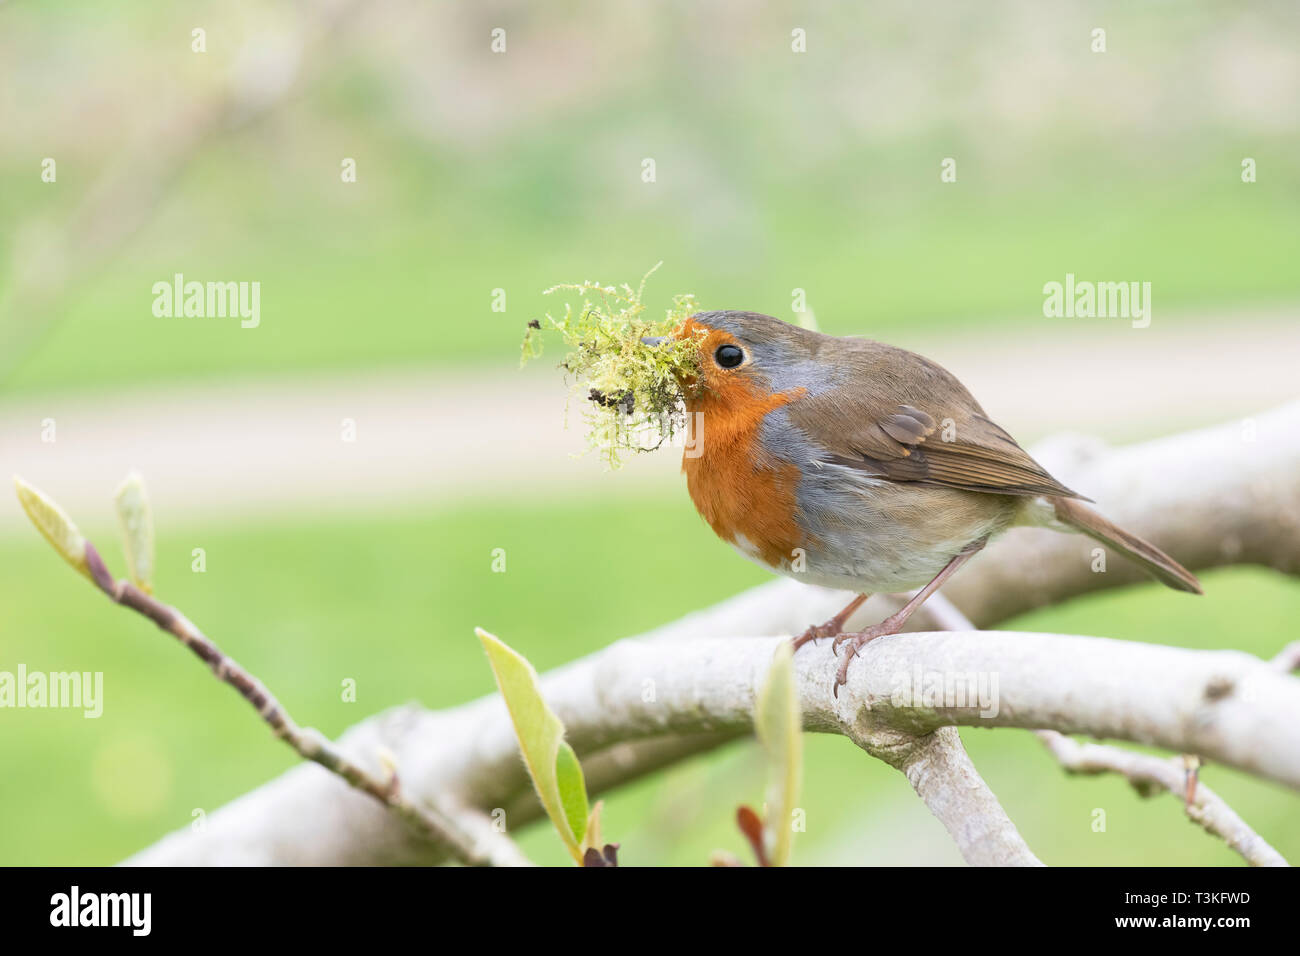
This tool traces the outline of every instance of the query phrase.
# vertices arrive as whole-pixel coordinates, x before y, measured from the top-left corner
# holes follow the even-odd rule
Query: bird
[[[1186,593],[1204,593],[1196,577],[1154,545],[1114,524],[1086,504],[1089,500],[1056,480],[993,420],[955,376],[922,355],[865,338],[831,336],[752,311],[711,311],[692,314],[670,335],[698,342],[697,366],[681,375],[688,434],[682,465],[693,506],[717,535],[745,557],[774,572],[817,585],[858,593],[841,612],[794,638],[794,649],[828,636],[836,649],[848,642],[832,689],[845,684],[852,659],[869,640],[898,632],[917,609],[994,537],[1015,526],[1034,526],[1088,535],[1132,560],[1163,584]],[[846,621],[871,594],[915,591],[914,596],[881,622],[858,632],[845,632]],[[642,340],[656,345],[669,336]]]

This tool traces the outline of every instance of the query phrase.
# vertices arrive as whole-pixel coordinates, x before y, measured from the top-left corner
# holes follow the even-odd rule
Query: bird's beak
[[[640,340],[642,343],[652,347],[657,347],[663,344],[667,340],[667,336],[658,336],[656,337],[642,337]]]

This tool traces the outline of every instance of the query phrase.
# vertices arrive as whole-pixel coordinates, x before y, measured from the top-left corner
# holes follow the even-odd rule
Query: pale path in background
[[[162,388],[105,396],[28,397],[0,404],[0,467],[34,482],[91,525],[95,514],[109,515],[108,499],[117,481],[132,468],[144,474],[159,516],[232,519],[252,514],[393,509],[407,503],[442,505],[467,496],[586,492],[597,482],[611,491],[674,486],[680,462],[679,448],[636,457],[620,476],[605,475],[599,459],[570,457],[582,449],[582,426],[575,400],[567,432],[563,423],[565,391],[557,371],[541,366],[526,372],[410,370],[278,382]],[[965,382],[990,415],[1023,442],[1063,431],[1091,433],[1112,440],[1134,439],[1167,429],[1220,422],[1300,396],[1295,364],[1300,351],[1300,314],[1280,313],[1184,326],[1158,315],[1149,329],[1131,329],[1116,319],[1060,324],[1052,337],[1010,345],[1006,328],[975,338],[969,331],[899,343],[939,361]],[[16,505],[0,509],[0,528],[24,521]],[[41,442],[42,421],[56,421],[57,441]],[[342,440],[344,418],[356,420],[356,441]],[[561,357],[553,353],[538,364],[547,367]]]

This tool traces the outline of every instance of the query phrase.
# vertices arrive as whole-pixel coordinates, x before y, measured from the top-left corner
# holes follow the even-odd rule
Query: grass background
[[[328,68],[306,68],[301,87],[260,120],[215,131],[177,165],[176,176],[152,203],[146,175],[227,84],[245,82],[244,45],[293,30],[255,3],[198,4],[184,17],[130,4],[124,21],[77,3],[74,16],[11,5],[0,45],[17,81],[3,103],[12,146],[0,153],[0,244],[12,286],[52,235],[69,280],[40,314],[6,314],[0,341],[0,387],[9,392],[102,388],[147,380],[222,380],[399,364],[500,364],[515,350],[522,324],[546,306],[540,291],[560,281],[632,279],[664,260],[650,293],[666,306],[674,292],[693,290],[703,303],[790,316],[792,289],[802,288],[827,331],[903,339],[914,329],[1051,333],[1041,314],[1044,282],[1078,278],[1151,281],[1157,314],[1215,313],[1300,299],[1299,71],[1290,38],[1300,31],[1300,12],[1282,3],[1231,13],[1211,3],[1143,10],[1112,3],[1038,19],[1028,4],[996,3],[980,13],[941,3],[930,11],[830,9],[816,12],[777,2],[739,27],[730,4],[669,2],[645,18],[629,4],[570,3],[542,16],[510,3],[479,11],[401,4],[326,47]],[[261,282],[263,327],[238,331],[229,320],[154,319],[151,287],[181,271],[190,278]],[[119,208],[151,211],[106,260],[85,250],[113,229],[78,210]],[[483,39],[496,19],[508,25],[509,52],[494,56]],[[800,23],[814,40],[807,55],[789,53],[789,23]],[[190,23],[208,23],[209,53],[190,52]],[[1109,26],[1107,53],[1089,51],[1094,19]],[[48,155],[60,161],[58,184],[41,183],[38,163]],[[84,205],[101,176],[116,189],[115,200]],[[357,183],[339,181],[343,156],[357,160]],[[938,181],[943,158],[957,160],[957,183]],[[1240,181],[1245,156],[1256,160],[1258,183]],[[493,289],[507,290],[508,311],[492,312]],[[643,158],[656,160],[657,181],[641,182]]]
[[[1046,13],[1033,3],[806,9],[793,3],[628,3],[372,5],[309,59],[291,94],[252,124],[215,129],[152,200],[151,164],[222,88],[248,80],[247,45],[301,33],[297,7],[244,0],[163,10],[145,2],[107,7],[78,0],[53,7],[11,2],[0,9],[0,122],[0,404],[40,393],[103,395],[137,384],[295,380],[404,367],[510,374],[523,324],[547,305],[540,290],[559,281],[632,279],[663,259],[650,299],[690,289],[707,305],[790,315],[792,289],[803,288],[824,329],[908,342],[936,332],[1038,341],[1053,334],[1041,314],[1043,284],[1065,277],[1152,282],[1156,322],[1223,325],[1234,312],[1300,302],[1300,43],[1295,4],[1091,5]],[[492,688],[472,626],[488,626],[544,670],[766,579],[713,538],[676,486],[639,496],[597,491],[433,502],[403,517],[288,512],[272,520],[160,519],[159,590],[269,684],[300,719],[333,735],[371,712],[409,699],[450,706]],[[64,711],[0,711],[0,863],[111,863],[280,772],[293,761],[235,697],[150,626],[111,607],[62,567],[27,527],[0,533],[0,669],[104,671],[108,706],[96,722]],[[1034,849],[1049,863],[1235,863],[1235,857],[1186,821],[1170,797],[1142,802],[1118,779],[1066,779],[1029,734],[966,732],[971,753]],[[1273,654],[1293,631],[1300,588],[1264,570],[1208,574],[1206,598],[1193,601],[1151,586],[1081,600],[1008,625]],[[794,850],[801,863],[957,861],[948,840],[899,775],[837,739],[808,739],[807,832]],[[760,800],[762,768],[753,745],[739,744],[623,790],[610,799],[606,827],[628,863],[702,863],[715,846],[743,853],[731,819],[735,803]],[[155,320],[150,287],[179,271],[189,278],[260,281],[263,325],[253,332],[226,320]],[[1294,796],[1214,766],[1204,777],[1285,854],[1300,856]],[[528,853],[560,862],[560,843],[540,826],[522,837]],[[117,206],[145,209],[139,228],[117,235]],[[493,57],[486,38],[504,23],[510,52]],[[809,53],[789,53],[791,26],[808,29]],[[1106,26],[1109,51],[1089,52],[1090,29]],[[189,51],[193,26],[208,29],[209,53]],[[343,156],[357,159],[358,183],[339,182]],[[38,179],[45,156],[58,159],[57,185]],[[939,164],[957,158],[958,183],[940,184]],[[494,547],[507,548],[508,573],[489,572]],[[1242,157],[1256,158],[1259,182],[1241,183]],[[207,549],[207,573],[189,571],[193,547]],[[657,182],[640,181],[642,158],[657,160]],[[346,678],[359,685],[357,704],[339,699]],[[105,544],[115,531],[76,516]],[[490,310],[496,288],[509,296],[505,314]],[[1093,809],[1106,810],[1107,831],[1092,831]]]

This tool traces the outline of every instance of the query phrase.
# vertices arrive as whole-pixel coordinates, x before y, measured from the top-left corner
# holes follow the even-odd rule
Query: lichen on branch
[[[604,285],[593,281],[556,285],[545,294],[570,293],[575,300],[566,301],[561,317],[549,313],[528,323],[522,347],[521,365],[542,355],[543,332],[557,332],[569,350],[561,365],[573,392],[583,398],[588,450],[599,452],[610,468],[618,468],[628,453],[655,450],[685,430],[684,383],[698,374],[698,347],[694,337],[678,337],[686,319],[701,309],[692,294],[676,295],[660,320],[647,316],[643,297],[646,281],[659,267],[659,263],[643,276],[637,287]]]

